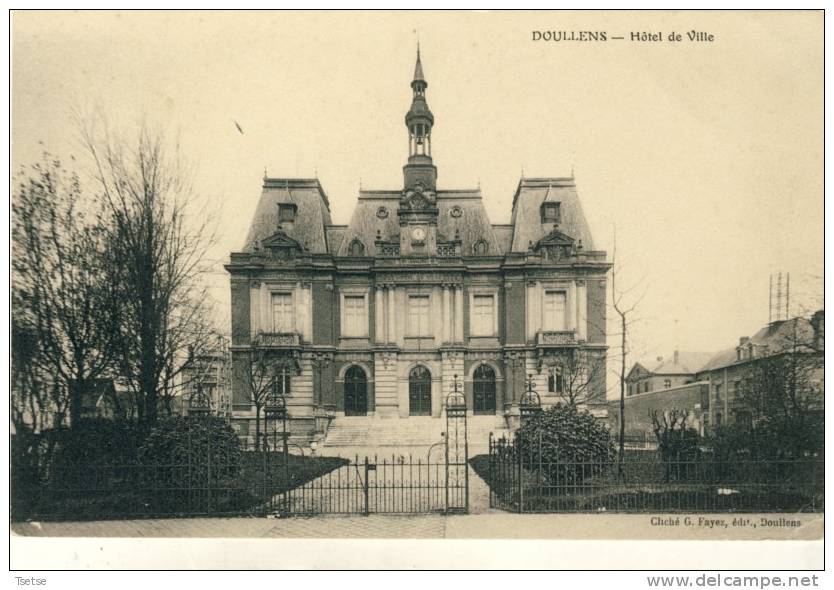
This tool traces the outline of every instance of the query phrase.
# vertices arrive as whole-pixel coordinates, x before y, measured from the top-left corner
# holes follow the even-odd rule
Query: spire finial
[[[267,167],[265,164],[264,169],[264,174],[263,178],[265,182],[266,181],[268,176],[267,173]]]
[[[415,69],[413,81],[415,82],[419,81],[420,82],[426,83],[423,72],[422,68],[420,50],[419,41],[418,37],[417,48],[417,53]]]

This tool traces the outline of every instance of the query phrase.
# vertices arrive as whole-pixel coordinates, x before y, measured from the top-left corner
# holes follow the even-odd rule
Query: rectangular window
[[[296,204],[288,203],[280,203],[279,206],[279,222],[291,222],[295,221],[297,206]]]
[[[278,333],[285,333],[294,331],[292,295],[288,293],[273,293],[272,298],[273,332]]]
[[[544,298],[543,329],[547,331],[562,331],[566,330],[566,293],[563,291],[545,291]]]
[[[548,393],[563,393],[563,379],[562,374],[560,370],[556,368],[551,368],[548,372]]]
[[[289,396],[291,392],[291,372],[288,368],[281,368],[276,370],[276,374],[272,382],[272,393],[276,395]]]
[[[671,379],[665,379],[664,382],[664,387],[667,389],[671,388],[672,384],[672,383]]]
[[[363,337],[367,336],[367,322],[365,296],[361,295],[358,296],[345,296],[343,300],[344,310],[344,324],[342,327],[342,335],[346,337]]]
[[[411,295],[408,301],[408,335],[418,337],[426,337],[431,335],[429,295]]]
[[[475,295],[473,298],[473,315],[472,336],[491,336],[495,335],[494,327],[495,325],[495,299],[493,295]]]
[[[557,223],[561,221],[560,210],[560,202],[548,202],[550,201],[542,203],[540,210],[541,214],[541,223]]]

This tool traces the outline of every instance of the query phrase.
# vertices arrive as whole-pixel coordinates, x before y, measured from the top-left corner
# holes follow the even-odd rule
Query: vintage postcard
[[[20,548],[42,537],[580,540],[819,541],[824,521],[823,12],[817,11],[246,12],[14,11],[11,16],[12,275],[11,494],[11,534]],[[786,568],[821,563],[821,542],[803,562],[778,562]]]

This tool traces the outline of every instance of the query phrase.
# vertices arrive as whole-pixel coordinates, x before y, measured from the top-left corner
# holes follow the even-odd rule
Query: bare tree
[[[275,380],[279,377],[279,368],[272,356],[269,349],[259,346],[253,346],[246,351],[243,360],[236,364],[237,377],[236,381],[244,385],[249,401],[255,408],[255,447],[256,451],[263,443],[265,451],[265,437],[261,437],[261,416],[270,393],[275,384]]]
[[[78,419],[82,396],[96,380],[112,369],[115,357],[117,289],[109,251],[110,246],[100,213],[90,213],[96,210],[96,201],[83,192],[77,175],[64,169],[59,161],[45,155],[43,162],[24,169],[14,199],[12,307],[16,322],[17,348],[24,336],[30,341],[21,352],[28,352],[29,360],[16,355],[18,363],[33,362],[32,367],[17,367],[28,371],[26,387],[44,389],[49,392],[48,401],[39,393],[29,399],[29,413],[42,414],[47,404],[55,417],[56,425],[60,425],[69,411],[72,424]],[[39,384],[33,381],[35,372],[40,375]]]
[[[604,378],[604,365],[586,349],[570,349],[561,354],[552,367],[554,371],[553,377],[561,382],[554,387],[559,397],[567,404],[575,406],[593,401],[599,392],[595,387],[599,380]]]
[[[177,146],[168,142],[164,136],[142,125],[133,139],[126,140],[108,130],[106,122],[102,122],[103,131],[99,132],[93,125],[81,126],[84,143],[94,163],[94,175],[102,194],[108,220],[109,240],[120,289],[120,330],[117,345],[121,372],[136,397],[138,420],[151,424],[156,420],[160,401],[170,397],[190,359],[206,350],[213,341],[205,303],[208,299],[201,277],[205,269],[204,256],[211,239],[208,216],[188,216],[192,206],[191,174],[181,160]]]
[[[784,426],[776,429],[790,436],[794,434],[799,438],[813,436],[812,430],[822,430],[824,351],[823,339],[817,336],[817,329],[806,319],[798,317],[783,324],[782,333],[774,339],[769,350],[761,352],[762,356],[752,360],[739,384],[737,401],[750,411],[756,423],[768,423],[774,426],[780,424]]]
[[[613,237],[611,280],[612,286],[612,305],[617,317],[620,341],[619,346],[620,351],[619,384],[619,462],[621,470],[624,458],[625,442],[625,402],[627,357],[629,352],[629,331],[634,319],[633,315],[645,295],[645,291],[630,302],[626,302],[632,289],[623,289],[618,283],[618,277],[623,269],[617,262],[616,227],[615,226]]]

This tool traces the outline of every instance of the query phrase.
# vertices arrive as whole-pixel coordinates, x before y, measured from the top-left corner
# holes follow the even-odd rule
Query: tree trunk
[[[625,436],[624,432],[625,428],[625,418],[624,414],[625,408],[625,390],[626,350],[626,325],[625,316],[621,316],[621,328],[622,332],[621,339],[621,366],[620,381],[619,418],[619,458],[620,468],[621,470],[624,457],[624,452]]]

